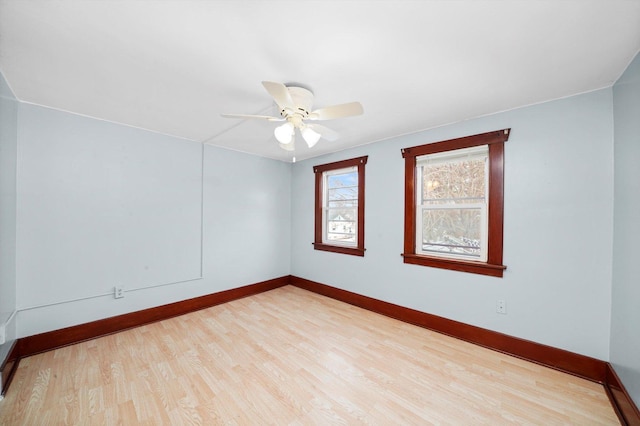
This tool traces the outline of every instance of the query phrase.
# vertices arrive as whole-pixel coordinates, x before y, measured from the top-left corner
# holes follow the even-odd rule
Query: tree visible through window
[[[417,253],[442,255],[446,257],[486,261],[487,240],[485,231],[487,226],[487,182],[488,146],[484,145],[479,147],[450,151],[417,157],[417,205],[416,218],[418,222],[416,240],[416,249]]]
[[[402,153],[405,160],[405,241],[403,254],[405,263],[436,267],[501,277],[506,266],[502,265],[503,227],[503,185],[504,143],[508,140],[510,129],[497,131],[403,149]]]
[[[314,249],[363,256],[364,252],[364,168],[367,160],[366,156],[313,167],[316,175],[315,196],[315,216]]]

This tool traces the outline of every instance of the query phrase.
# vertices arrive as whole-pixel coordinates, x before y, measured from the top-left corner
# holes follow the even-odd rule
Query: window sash
[[[351,166],[349,167],[330,170],[323,172],[323,201],[322,209],[323,215],[322,242],[326,244],[333,244],[353,247],[357,247],[358,237],[357,233],[358,225],[358,170],[357,166]],[[329,219],[333,217],[332,212],[349,212],[353,220],[343,220],[343,222],[353,224],[351,228],[344,228],[342,232],[333,232],[329,223],[338,221]],[[336,185],[334,180],[333,186],[329,183],[339,176],[343,176],[350,183],[346,185]],[[339,235],[349,236],[339,241]],[[340,197],[339,194],[345,195],[345,192],[349,197]]]
[[[358,239],[357,212],[357,207],[353,208],[324,208],[323,233],[323,243],[328,244],[335,244],[356,247]],[[337,212],[340,217],[340,212],[348,211],[353,219],[342,218],[342,220],[336,220],[332,212]],[[334,217],[334,219],[329,218]]]
[[[486,262],[488,249],[487,241],[488,227],[487,203],[489,186],[488,153],[488,145],[480,145],[471,147],[440,152],[416,157],[415,175],[416,179],[416,186],[415,203],[416,207],[415,246],[415,253],[419,254],[453,259],[470,260]],[[476,210],[480,211],[479,236],[479,255],[425,249],[424,236],[424,211],[455,210]],[[484,195],[475,197],[424,198],[423,187],[423,175],[424,167],[462,162],[465,161],[484,161]],[[448,246],[453,250],[463,251],[461,247]],[[452,235],[448,237],[455,241],[458,236]]]
[[[431,165],[435,165],[456,162],[486,159],[488,155],[488,145],[481,145],[472,147],[440,152],[436,153],[419,156],[416,157],[416,166]]]
[[[416,253],[421,254],[456,259],[474,260],[483,262],[487,260],[487,255],[488,241],[487,236],[488,222],[487,207],[486,203],[433,205],[428,203],[417,207],[416,216]],[[425,244],[423,221],[425,211],[437,211],[440,210],[476,210],[480,212],[479,237],[478,255],[450,252],[435,250],[429,250],[424,248],[425,245],[437,245],[437,243],[431,244]],[[466,246],[457,246],[450,244],[448,245],[443,245],[460,251]],[[452,240],[458,237],[452,236]]]

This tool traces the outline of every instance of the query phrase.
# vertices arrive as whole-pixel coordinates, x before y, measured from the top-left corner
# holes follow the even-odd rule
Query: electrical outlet
[[[496,312],[501,314],[505,314],[507,313],[506,308],[506,301],[504,300],[497,300],[496,305]]]
[[[4,344],[5,342],[6,337],[5,332],[5,325],[0,325],[0,345]]]
[[[124,296],[124,288],[122,287],[117,286],[115,287],[114,288],[114,298],[123,298]]]

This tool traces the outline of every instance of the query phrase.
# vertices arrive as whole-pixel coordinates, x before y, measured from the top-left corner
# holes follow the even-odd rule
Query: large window
[[[403,257],[405,263],[436,267],[501,277],[506,266],[502,265],[503,225],[503,184],[504,144],[509,138],[509,129],[402,149],[402,154],[405,159],[405,240]]]
[[[314,166],[315,180],[315,221],[314,249],[340,253],[364,256],[364,173],[367,156],[322,165]]]
[[[452,258],[487,261],[487,229],[488,145],[481,146],[437,153],[416,157],[416,253]]]

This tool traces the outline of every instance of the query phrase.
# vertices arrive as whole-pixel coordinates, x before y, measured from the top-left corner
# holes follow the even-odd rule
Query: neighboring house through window
[[[503,227],[503,185],[504,143],[508,140],[510,129],[497,131],[402,149],[402,154],[405,159],[405,240],[403,257],[405,263],[415,264],[501,277],[506,266],[502,265]]]
[[[314,246],[315,250],[321,250],[354,255],[364,256],[364,175],[365,165],[369,157],[365,156],[312,167],[315,174],[315,217]]]

